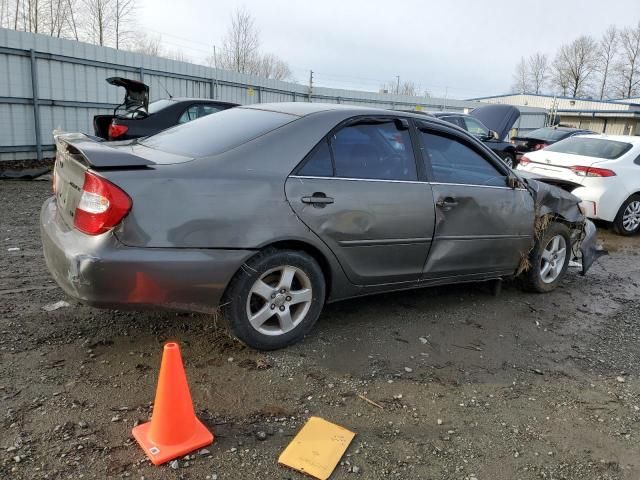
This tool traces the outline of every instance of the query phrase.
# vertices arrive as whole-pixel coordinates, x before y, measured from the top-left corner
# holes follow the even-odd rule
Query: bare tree
[[[528,72],[529,84],[532,93],[541,94],[546,84],[548,77],[549,64],[547,55],[539,52],[537,52],[529,57],[528,62]]]
[[[600,76],[600,81],[599,96],[600,100],[603,100],[608,90],[611,71],[616,61],[618,45],[618,31],[615,25],[611,25],[605,32],[598,43],[597,56],[597,70]]]
[[[407,80],[400,82],[396,79],[397,80],[392,80],[384,84],[380,87],[380,93],[392,93],[401,95],[412,96],[418,96],[419,90],[417,84],[413,81]]]
[[[115,42],[115,49],[121,49],[123,41],[127,41],[131,33],[130,28],[134,22],[135,13],[137,6],[135,0],[115,0],[115,8],[113,15]]]
[[[518,93],[528,93],[531,91],[529,82],[530,78],[528,66],[526,61],[523,56],[520,61],[516,66],[515,71],[513,75],[513,83],[512,88],[513,92]]]
[[[562,45],[554,60],[553,67],[554,72],[552,78],[555,86],[562,91],[563,95],[568,95],[574,98],[588,95],[590,86],[589,82],[596,68],[597,62],[597,45],[593,38],[589,36],[581,36],[573,41],[569,44]]]
[[[77,18],[78,0],[67,0],[68,12],[67,19],[67,23],[71,33],[72,37],[77,41],[79,41],[79,34]]]
[[[135,43],[132,45],[131,50],[138,53],[141,53],[153,56],[163,56],[163,50],[161,44],[161,36],[151,36],[143,34],[136,35]]]
[[[640,21],[636,26],[624,28],[620,33],[620,59],[616,69],[619,76],[619,84],[618,88],[620,95],[624,98],[628,98],[637,95],[640,91]]]
[[[84,0],[85,12],[87,17],[86,22],[87,31],[89,39],[94,43],[102,46],[106,45],[111,33],[111,29],[114,22],[114,0]]]
[[[231,17],[231,24],[224,38],[221,55],[217,58],[217,62],[220,67],[242,73],[255,73],[258,59],[259,38],[259,34],[253,18],[250,13],[244,8],[236,10]]]
[[[168,51],[160,52],[160,56],[173,60],[177,61],[186,62],[191,62],[191,58],[187,55],[181,50],[170,50]]]
[[[292,75],[291,69],[287,63],[276,55],[267,53],[260,56],[258,63],[257,75],[267,78],[267,79],[284,80],[290,79]]]
[[[9,0],[0,0],[0,28],[9,28],[11,23],[10,13],[10,9]]]

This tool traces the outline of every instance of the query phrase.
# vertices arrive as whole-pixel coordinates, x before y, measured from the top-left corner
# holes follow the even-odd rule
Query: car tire
[[[640,195],[634,194],[629,197],[621,206],[613,222],[613,228],[616,233],[625,236],[629,236],[637,234],[640,230]]]
[[[247,261],[236,274],[230,283],[223,302],[223,312],[232,333],[245,344],[258,350],[274,350],[288,346],[301,340],[311,329],[317,320],[324,305],[326,286],[323,272],[317,261],[305,252],[269,248],[259,253]]]
[[[504,163],[512,169],[515,169],[517,165],[516,157],[514,153],[509,152],[505,152],[502,156]]]
[[[529,254],[530,267],[523,275],[524,288],[529,291],[540,293],[545,293],[554,290],[564,277],[571,257],[571,246],[570,231],[566,225],[553,221],[536,241],[533,248]]]

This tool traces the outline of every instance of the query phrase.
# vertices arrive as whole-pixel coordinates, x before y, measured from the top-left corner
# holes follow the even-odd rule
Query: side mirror
[[[489,130],[489,137],[495,140],[499,140],[499,136],[497,132],[492,130]]]

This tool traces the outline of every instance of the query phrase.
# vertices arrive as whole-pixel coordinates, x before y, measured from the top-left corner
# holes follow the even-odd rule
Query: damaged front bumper
[[[585,220],[582,239],[579,244],[579,250],[581,255],[582,265],[581,275],[585,275],[593,263],[600,257],[607,254],[607,251],[599,248],[596,244],[596,228],[593,222],[589,220]]]

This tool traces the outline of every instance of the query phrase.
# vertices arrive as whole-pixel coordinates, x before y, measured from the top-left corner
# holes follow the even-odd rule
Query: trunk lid
[[[124,101],[120,106],[125,108],[125,110],[130,111],[142,110],[147,113],[148,109],[149,97],[149,89],[148,85],[138,81],[121,77],[111,77],[106,79],[109,84],[122,87],[126,90]]]
[[[73,227],[75,212],[81,197],[85,179],[85,172],[92,170],[96,172],[118,170],[147,170],[162,165],[180,163],[192,160],[191,158],[168,153],[145,147],[134,141],[116,142],[105,143],[99,139],[82,134],[54,134],[56,145],[56,159],[54,169],[54,187],[56,200],[62,218],[68,226]]]
[[[582,184],[585,177],[577,175],[570,168],[574,166],[583,166],[588,167],[605,160],[593,157],[548,151],[543,149],[538,151],[525,154],[531,162],[526,170],[541,175],[555,177],[570,180]]]

